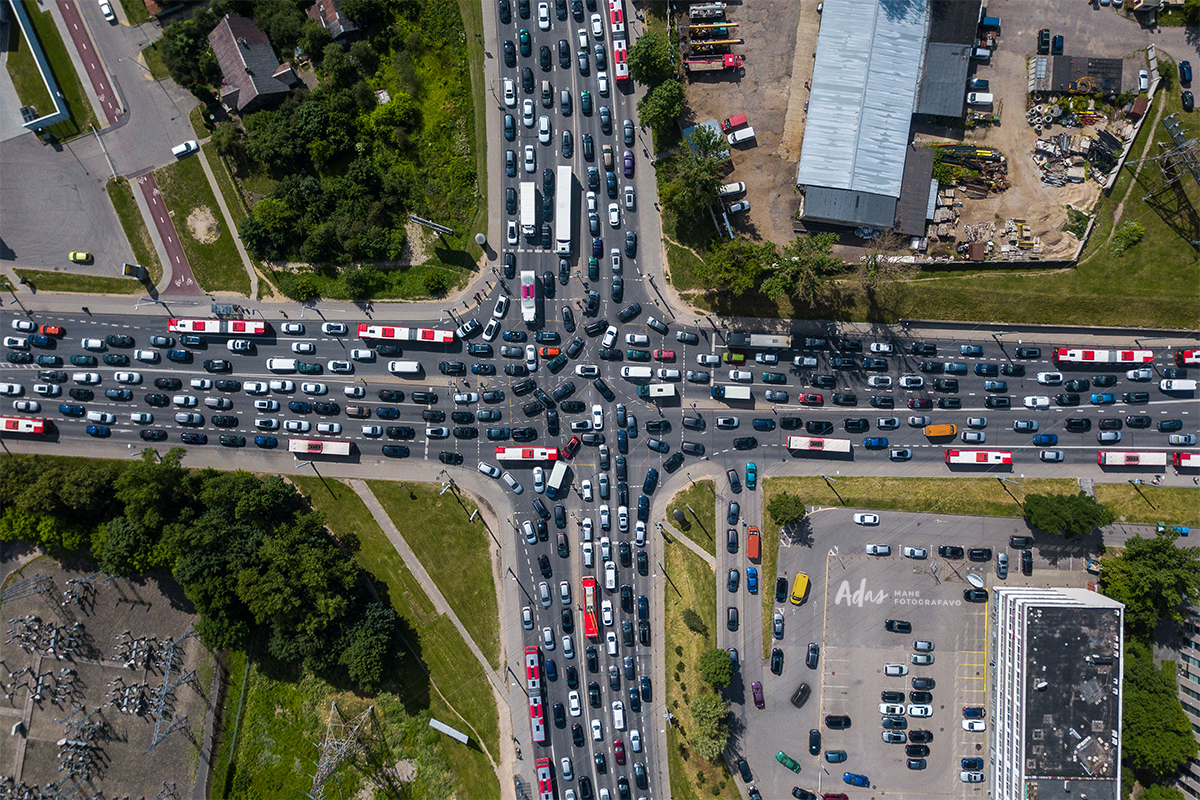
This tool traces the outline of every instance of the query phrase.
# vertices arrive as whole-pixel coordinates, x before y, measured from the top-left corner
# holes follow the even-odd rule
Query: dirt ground
[[[800,199],[794,184],[803,129],[803,116],[816,42],[817,23],[816,2],[728,4],[726,19],[739,24],[737,36],[746,42],[733,50],[744,58],[744,68],[737,76],[724,73],[693,76],[686,89],[691,124],[723,119],[744,112],[756,133],[756,142],[732,148],[732,167],[727,181],[745,181],[751,209],[733,219],[736,231],[748,237],[781,243],[793,238],[792,220]]]
[[[152,752],[146,753],[155,734],[158,690],[164,683],[164,666],[152,658],[130,666],[114,646],[126,638],[148,637],[149,652],[166,651],[166,642],[184,635],[194,620],[188,601],[168,576],[162,581],[134,582],[120,578],[104,584],[105,576],[97,574],[91,590],[81,592],[79,602],[65,602],[60,612],[50,601],[62,601],[69,580],[93,575],[94,565],[60,563],[41,556],[7,581],[6,590],[31,577],[46,576],[48,591],[6,601],[1,610],[6,623],[5,641],[23,626],[10,621],[33,616],[39,620],[45,639],[31,651],[10,640],[0,651],[0,721],[6,733],[20,723],[25,732],[4,737],[0,752],[0,776],[20,786],[43,786],[67,779],[64,788],[75,782],[59,767],[68,748],[59,746],[60,739],[89,742],[79,750],[93,766],[87,794],[108,797],[156,797],[172,784],[175,798],[192,795],[207,712],[215,698],[208,697],[216,663],[194,636],[176,646],[177,657],[169,674],[173,682],[193,671],[196,678],[177,687],[169,699],[159,732],[166,732],[175,718],[184,718],[183,727],[167,735]],[[141,710],[126,713],[111,703],[113,692],[143,685]],[[68,726],[70,720],[82,720],[87,714],[100,727],[91,738]],[[74,625],[75,652],[63,652],[68,630]],[[54,651],[49,647],[48,626],[60,628]],[[41,699],[34,698],[39,675],[43,676]]]

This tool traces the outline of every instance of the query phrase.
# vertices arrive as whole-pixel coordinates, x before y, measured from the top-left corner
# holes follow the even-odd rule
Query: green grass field
[[[461,507],[449,492],[439,497],[440,486],[427,484],[400,484],[388,481],[369,481],[368,485],[453,609],[473,640],[495,668],[500,668],[498,603],[489,550],[494,544],[478,515],[474,522],[466,522],[477,506],[464,496]]]
[[[711,555],[715,555],[715,542],[718,534],[715,517],[715,490],[713,481],[707,479],[698,481],[675,495],[668,507],[666,516],[669,523]],[[687,526],[682,525],[674,516],[676,509],[683,513]]]
[[[36,6],[27,3],[25,5],[44,51],[51,70],[67,105],[71,118],[47,129],[54,137],[65,141],[89,131],[91,125],[96,124],[96,119],[62,37],[49,10],[40,12]],[[31,54],[28,63],[34,67],[31,79],[42,84]],[[46,114],[53,110],[47,94],[46,106],[39,105],[39,113]],[[11,27],[16,30],[18,26],[14,23]]]
[[[106,192],[119,219],[138,264],[147,268],[150,274],[150,285],[157,285],[163,274],[162,265],[136,201],[132,188],[125,179],[107,182]]]
[[[147,290],[147,286],[135,278],[119,278],[87,275],[65,271],[59,272],[17,268],[15,272],[26,280],[38,291],[91,294],[112,294],[125,295],[136,294]]]
[[[142,0],[121,0],[121,5],[130,24],[130,25],[137,26],[149,21],[150,16],[145,4]]]
[[[155,80],[169,79],[170,75],[156,43],[148,46],[142,50],[142,56],[145,62],[146,68]],[[144,9],[144,5],[140,2],[136,4]]]
[[[198,284],[207,291],[224,291],[248,295],[250,288],[250,280],[243,267],[240,256],[198,158],[193,156],[156,170],[155,177],[168,209],[172,212],[174,225]]]
[[[290,477],[317,509],[325,513],[331,530],[336,534],[353,532],[360,540],[356,558],[386,588],[387,598],[407,624],[403,661],[396,675],[394,692],[402,698],[410,715],[428,710],[436,717],[480,740],[482,747],[499,757],[499,723],[495,704],[487,678],[460,634],[445,616],[436,613],[432,603],[353,490],[339,481],[307,476]],[[483,751],[442,736],[442,749],[453,773],[457,795],[466,798],[490,798],[499,796],[500,789],[492,764]]]

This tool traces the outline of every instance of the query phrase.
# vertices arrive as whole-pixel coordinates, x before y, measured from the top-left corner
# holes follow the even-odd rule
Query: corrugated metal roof
[[[949,117],[962,117],[964,110],[967,77],[971,45],[930,43],[927,48],[925,62],[922,68],[917,113]]]
[[[803,219],[810,222],[823,222],[832,224],[890,229],[895,223],[897,199],[877,194],[810,185],[805,193],[803,208]]]
[[[797,183],[811,187],[829,187],[899,197],[905,156],[928,25],[928,0],[826,0],[823,11]]]

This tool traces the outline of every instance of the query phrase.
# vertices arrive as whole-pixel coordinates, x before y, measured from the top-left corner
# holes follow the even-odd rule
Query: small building
[[[219,93],[222,103],[232,111],[243,113],[274,105],[285,97],[298,80],[291,66],[280,63],[266,34],[257,28],[251,20],[228,13],[209,34],[208,38],[224,78]]]
[[[359,26],[343,14],[341,10],[342,0],[318,0],[305,11],[309,17],[323,26],[330,34],[333,41],[340,42],[354,38],[360,31]]]

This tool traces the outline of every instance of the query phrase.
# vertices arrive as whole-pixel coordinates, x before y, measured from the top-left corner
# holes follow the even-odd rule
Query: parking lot
[[[853,523],[853,515],[870,509],[828,508],[811,510],[804,535],[779,547],[778,575],[762,575],[763,592],[773,593],[777,576],[787,577],[789,588],[798,570],[807,573],[812,584],[804,604],[772,603],[785,617],[782,639],[771,638],[766,649],[780,648],[784,665],[777,676],[767,663],[750,657],[756,650],[746,641],[738,688],[744,693],[731,752],[748,760],[755,784],[764,797],[786,797],[794,786],[816,792],[854,791],[843,783],[843,771],[867,775],[874,789],[904,798],[983,797],[986,783],[968,784],[959,781],[962,757],[986,758],[987,733],[968,733],[962,729],[963,706],[986,706],[986,605],[963,601],[969,574],[978,575],[988,589],[998,583],[994,556],[1006,551],[1011,563],[1005,585],[1085,586],[1088,576],[1083,567],[1094,540],[1034,540],[1032,573],[1021,574],[1020,551],[1009,546],[1009,537],[1030,535],[1023,519],[956,516],[878,511],[879,525],[864,526]],[[913,678],[931,678],[931,718],[905,717],[908,729],[932,732],[924,770],[908,770],[904,744],[885,744],[880,733],[881,691],[902,691],[907,712]],[[941,558],[937,551],[942,545],[991,548],[988,561]],[[933,641],[933,664],[919,666],[910,663],[915,639]],[[802,765],[798,775],[775,763],[774,755],[782,750]],[[848,730],[829,730],[823,717],[843,714],[852,719]],[[765,709],[756,709],[750,701],[750,683],[757,680],[762,682]],[[810,685],[810,698],[797,710],[789,700],[802,682]],[[912,633],[890,633],[883,628],[886,619],[910,621]],[[816,670],[805,665],[809,642],[817,643],[820,654]],[[891,556],[868,556],[867,543],[889,544]],[[808,750],[810,729],[821,730],[819,756]],[[905,665],[908,674],[888,678],[883,671],[887,663]],[[926,559],[903,558],[904,546],[926,548]],[[846,762],[827,763],[824,752],[845,750]]]

